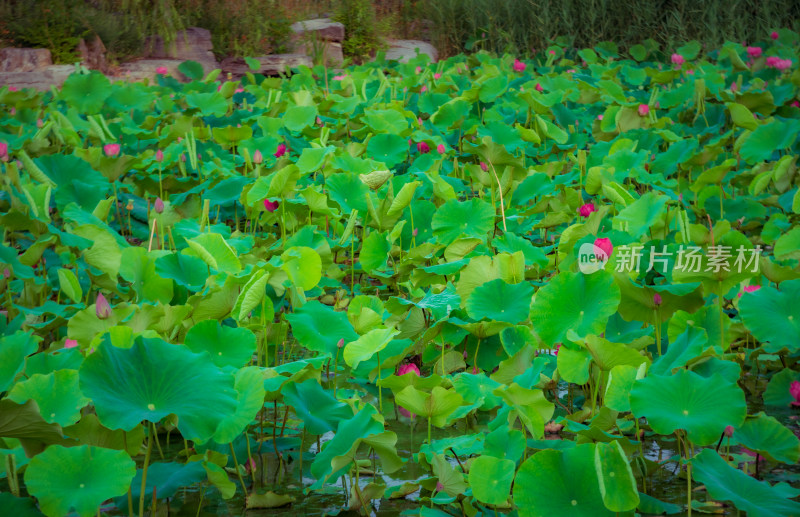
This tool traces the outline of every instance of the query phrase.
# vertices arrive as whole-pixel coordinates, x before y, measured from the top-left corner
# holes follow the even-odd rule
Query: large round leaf
[[[483,503],[494,505],[500,505],[506,502],[509,496],[515,471],[515,462],[511,460],[498,458],[484,455],[477,458],[472,462],[469,471],[469,484],[476,499]]]
[[[789,499],[797,494],[794,489],[782,483],[772,487],[766,482],[760,482],[749,475],[731,466],[712,449],[704,449],[692,461],[695,479],[706,486],[709,495],[717,500],[730,501],[740,510],[746,511],[748,516],[757,517],[793,516],[800,515],[800,503]]]
[[[398,334],[398,330],[391,328],[378,328],[369,331],[358,339],[347,344],[344,349],[343,356],[346,363],[353,368],[357,367],[360,362],[368,360],[374,355],[387,346],[394,336]]]
[[[477,320],[485,318],[497,321],[501,321],[515,324],[527,319],[529,314],[530,301],[534,291],[532,286],[527,282],[523,282],[515,284],[509,284],[500,278],[485,283],[475,288],[467,301],[466,308],[470,317]]]
[[[185,345],[193,352],[197,353],[208,352],[215,365],[219,367],[229,366],[242,367],[251,361],[256,349],[256,338],[252,331],[246,328],[229,327],[221,324],[215,320],[204,320],[193,326],[187,333],[185,339]]]
[[[37,345],[31,335],[26,333],[18,332],[11,335],[0,337],[0,391],[6,391],[13,383],[15,378],[23,369],[25,365],[25,357],[37,351]]]
[[[558,515],[577,517],[613,516],[616,514],[605,508],[595,468],[595,446],[591,444],[584,444],[563,451],[546,450],[536,453],[522,464],[518,472],[513,491],[514,502],[518,508],[520,517],[546,517]]]
[[[777,352],[786,346],[792,353],[800,348],[800,306],[797,302],[800,297],[800,280],[788,280],[781,283],[779,291],[769,286],[765,286],[754,292],[744,293],[739,303],[739,309],[745,325],[755,338],[764,343],[763,348],[769,352]]]
[[[199,258],[181,253],[175,252],[160,257],[155,260],[155,273],[165,279],[172,279],[178,284],[192,291],[196,291],[201,289],[205,283],[208,277],[208,266]]]
[[[283,252],[281,256],[282,263],[281,267],[287,274],[291,282],[297,287],[307,291],[312,289],[320,282],[322,271],[321,257],[314,249],[303,246],[294,246]]]
[[[135,462],[123,451],[89,447],[85,445],[70,448],[54,445],[32,459],[28,465],[24,478],[28,492],[37,498],[42,512],[49,517],[62,517],[74,510],[81,517],[90,517],[95,515],[101,503],[110,498],[124,494],[127,490],[136,473]]]
[[[314,435],[321,435],[327,432],[336,430],[340,421],[353,417],[353,412],[349,405],[336,400],[329,391],[324,391],[317,381],[312,378],[300,383],[288,383],[281,389],[285,402],[293,407],[296,414],[304,422],[306,431]]]
[[[404,160],[408,154],[409,148],[407,140],[400,135],[384,133],[373,136],[369,141],[367,145],[367,152],[370,157],[380,162],[383,162],[386,166],[391,167]]]
[[[299,343],[310,350],[334,357],[337,353],[337,345],[340,339],[344,339],[344,342],[350,342],[358,339],[358,335],[354,330],[345,313],[336,311],[313,299],[293,312],[285,316],[291,325],[292,333]]]
[[[253,366],[240,369],[236,373],[234,386],[238,395],[238,401],[236,412],[222,420],[217,428],[213,438],[217,443],[230,443],[243,432],[254,419],[263,406],[265,397],[264,380],[260,368]]]
[[[156,339],[146,341],[138,339],[130,349],[123,349],[105,344],[85,360],[80,370],[80,385],[82,392],[93,400],[100,422],[112,429],[130,430],[143,420],[156,421],[170,414],[178,415],[178,428],[184,437],[204,442],[213,435],[220,421],[235,412],[237,405],[237,393],[234,388],[234,377],[214,365],[207,354],[195,354],[185,348]]]
[[[727,425],[740,426],[746,415],[746,405],[743,391],[735,384],[729,382],[717,374],[707,379],[691,371],[682,369],[674,375],[668,376],[651,375],[637,381],[631,391],[630,400],[632,413],[638,417],[646,417],[650,426],[657,434],[668,435],[679,429],[686,430],[690,441],[696,445],[709,445],[718,440]]]
[[[616,311],[620,301],[620,291],[611,274],[601,271],[586,276],[581,273],[561,272],[536,293],[531,309],[531,323],[538,335],[549,345],[564,341],[567,331],[572,329],[580,336],[602,333],[609,318]]]
[[[56,423],[62,426],[68,426],[77,422],[81,417],[81,409],[91,401],[83,395],[78,386],[79,382],[78,371],[65,369],[44,375],[37,374],[22,382],[16,384],[9,394],[9,399],[20,404],[31,399],[37,403],[43,419],[49,423]]]
[[[79,113],[86,114],[93,114],[99,112],[105,101],[111,94],[111,83],[104,75],[93,70],[89,75],[73,74],[68,77],[61,88],[60,99],[64,101],[71,107],[76,108]]]
[[[797,463],[800,458],[800,442],[793,432],[783,425],[775,418],[760,411],[755,417],[747,418],[743,425],[735,429],[733,437],[740,443],[749,449],[775,461],[791,464]]]
[[[494,226],[495,213],[490,204],[474,197],[469,201],[460,201],[452,199],[443,204],[434,214],[431,225],[435,235],[441,244],[448,245],[452,243],[461,236],[474,237],[484,239]]]

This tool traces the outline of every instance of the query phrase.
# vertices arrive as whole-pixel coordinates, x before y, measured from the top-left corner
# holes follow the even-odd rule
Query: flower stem
[[[144,517],[144,512],[145,496],[148,467],[152,450],[153,440],[153,435],[155,432],[155,426],[151,421],[151,435],[148,439],[148,443],[143,468],[139,504],[139,517]]]

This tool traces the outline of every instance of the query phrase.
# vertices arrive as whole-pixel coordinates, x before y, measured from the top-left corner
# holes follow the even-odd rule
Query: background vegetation
[[[664,51],[693,39],[710,49],[727,41],[755,41],[779,26],[800,30],[800,2],[793,0],[694,1],[690,0],[465,0],[287,0],[0,0],[0,45],[49,47],[56,62],[70,63],[76,60],[75,49],[79,40],[97,33],[103,41],[113,62],[143,54],[146,35],[158,34],[170,41],[182,27],[199,26],[211,30],[216,57],[255,55],[288,51],[290,23],[309,17],[330,16],[346,25],[345,55],[358,58],[370,55],[383,48],[385,37],[429,37],[444,56],[480,50],[528,55],[555,42],[563,46],[590,47],[610,40],[624,49],[651,37]]]

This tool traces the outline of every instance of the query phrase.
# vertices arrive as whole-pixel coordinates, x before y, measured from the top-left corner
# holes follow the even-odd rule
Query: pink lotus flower
[[[613,250],[613,244],[609,238],[599,238],[594,241],[595,254],[598,255],[598,249],[605,256],[598,256],[597,259],[607,259],[611,254]]]
[[[9,86],[9,91],[12,92],[17,92],[18,90],[19,89],[13,86]]]
[[[777,31],[774,31],[771,33],[771,37],[773,40],[777,40],[779,37],[779,35]]]
[[[671,56],[671,61],[672,63],[680,66],[681,65],[685,62],[685,58],[680,54],[674,52]]]
[[[800,108],[800,101],[799,101],[796,100],[791,103],[791,106],[795,107]]]
[[[418,143],[417,144],[417,148],[418,152],[422,154],[426,154],[430,152],[430,148],[426,142],[420,142]]]
[[[415,228],[414,229],[412,232],[412,236],[415,237],[418,235],[418,230],[419,229]]]
[[[730,90],[734,92],[736,92],[738,89],[738,84],[735,82],[734,81],[731,85]]]
[[[749,293],[757,291],[763,287],[760,285],[746,285],[748,286],[744,286],[743,290],[747,293]]]
[[[256,469],[256,465],[255,461],[251,458],[246,462],[245,467],[245,472],[249,474],[255,473]]]
[[[516,72],[523,72],[526,68],[526,64],[523,62],[517,59],[515,59],[513,65],[513,70]]]
[[[112,315],[112,310],[109,303],[102,293],[99,293],[96,299],[96,316],[100,319],[106,319]]]
[[[268,199],[264,199],[264,206],[266,211],[271,212],[275,212],[279,206],[279,202],[277,201],[269,201]]]
[[[282,144],[279,144],[276,151],[274,154],[275,158],[279,158],[284,155],[287,151],[287,147],[285,144],[281,143]]]
[[[423,93],[427,91],[427,86],[425,85],[423,85],[421,89],[422,94]]]
[[[765,461],[765,458],[759,454],[743,446],[741,448],[741,452],[746,455],[751,457],[755,457],[757,462],[760,462]]]
[[[65,341],[63,348],[66,349],[74,348],[78,346],[78,344],[77,340],[68,338]]]
[[[480,167],[482,171],[487,172],[488,172],[488,165],[484,162],[481,161],[480,163]]]
[[[417,74],[421,74],[422,70],[422,68],[421,66],[417,66],[415,70],[416,75]]]
[[[155,158],[157,163],[159,163],[163,162],[164,158],[164,154],[162,150],[160,149],[158,149],[155,154]]]
[[[437,152],[440,154],[445,154],[446,150],[446,148],[444,144],[439,144],[437,147]]]
[[[657,307],[661,305],[663,300],[662,299],[661,295],[659,293],[655,293],[653,297],[653,301],[654,303]]]
[[[8,144],[5,142],[0,142],[0,159],[5,162],[9,160],[8,151]]]
[[[556,356],[558,355],[561,345],[561,343],[558,343],[555,348],[554,351],[553,355]]]
[[[580,207],[578,211],[580,216],[585,218],[589,217],[591,213],[596,212],[597,210],[594,204],[592,202],[584,204]]]
[[[341,81],[345,79],[347,77],[346,74],[341,74],[343,75],[337,75],[333,76],[333,80],[337,81]]]
[[[603,114],[599,114],[598,116],[597,114],[597,120],[602,121],[603,119]]]
[[[167,67],[163,66],[161,66],[156,68],[156,74],[163,75],[164,75],[168,74],[168,70]]]
[[[104,152],[107,157],[113,157],[117,156],[120,152],[120,144],[116,143],[111,144],[106,144],[103,148]]]
[[[733,436],[734,430],[733,426],[729,425],[727,425],[724,430],[724,435],[729,438]]]
[[[260,150],[256,150],[253,155],[253,163],[258,164],[256,165],[263,163],[263,156]]]
[[[543,88],[538,82],[535,86],[535,90],[539,92],[543,92]]]
[[[157,214],[159,214],[163,213],[165,207],[163,202],[159,196],[155,201],[154,205],[154,209]]]
[[[754,59],[759,57],[763,54],[763,49],[759,47],[747,47],[747,52],[750,57]]]
[[[791,68],[792,64],[792,59],[782,59],[776,56],[771,56],[766,58],[766,63],[767,67],[778,69],[779,71],[783,71]]]
[[[416,375],[416,376],[420,376],[420,371],[416,364],[412,363],[409,363],[402,365],[398,368],[397,375],[400,376],[404,375],[408,373],[412,373]]]
[[[791,395],[795,400],[790,404],[793,406],[800,406],[800,381],[792,381],[791,385],[789,390]]]
[[[554,50],[549,50],[549,54],[554,56],[556,55],[556,51]]]
[[[439,79],[440,79],[442,74],[437,72],[437,73],[434,74],[434,79],[438,80]]]
[[[340,339],[337,344],[337,346],[339,349],[343,348],[345,343],[343,338],[340,338]]]
[[[692,69],[686,71],[687,75],[694,75],[695,71]]]
[[[645,104],[640,104],[637,109],[639,116],[643,117],[648,115],[649,113],[649,106]]]

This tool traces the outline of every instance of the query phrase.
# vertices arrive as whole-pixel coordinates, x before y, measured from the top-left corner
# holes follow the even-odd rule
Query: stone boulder
[[[389,48],[386,52],[385,56],[387,60],[396,60],[402,62],[406,62],[410,59],[416,57],[418,50],[420,54],[426,54],[431,57],[431,61],[437,61],[438,57],[438,52],[434,46],[423,41],[415,40],[387,40]]]
[[[317,38],[321,40],[340,43],[345,39],[345,26],[341,23],[332,21],[328,18],[320,18],[318,19],[300,21],[291,25],[291,29],[293,33],[292,40],[302,41],[308,38]]]
[[[19,72],[0,72],[0,86],[7,86],[19,89],[26,88],[31,88],[42,91],[48,90],[52,86],[60,87],[71,73],[75,71],[75,65],[50,65],[33,71]]]
[[[95,37],[87,42],[81,38],[78,47],[78,53],[81,57],[82,64],[89,69],[101,71],[103,73],[108,73],[108,65],[106,59],[106,48],[99,36],[95,35]]]
[[[2,48],[0,51],[0,72],[9,72],[13,73],[30,72],[41,70],[49,66],[53,65],[50,51],[48,49],[18,48]]]
[[[174,41],[168,44],[159,36],[152,36],[145,41],[145,47],[148,51],[145,57],[150,58],[162,59],[193,60],[203,65],[204,71],[207,73],[219,67],[215,57],[212,51],[213,47],[210,30],[196,27],[191,27],[177,33]]]
[[[260,62],[260,67],[254,73],[270,76],[277,76],[287,68],[295,68],[302,65],[308,67],[312,67],[312,62],[309,56],[302,54],[274,54],[255,58]],[[240,78],[251,70],[243,58],[228,57],[222,61],[220,65],[223,73],[230,74],[234,78]]]

